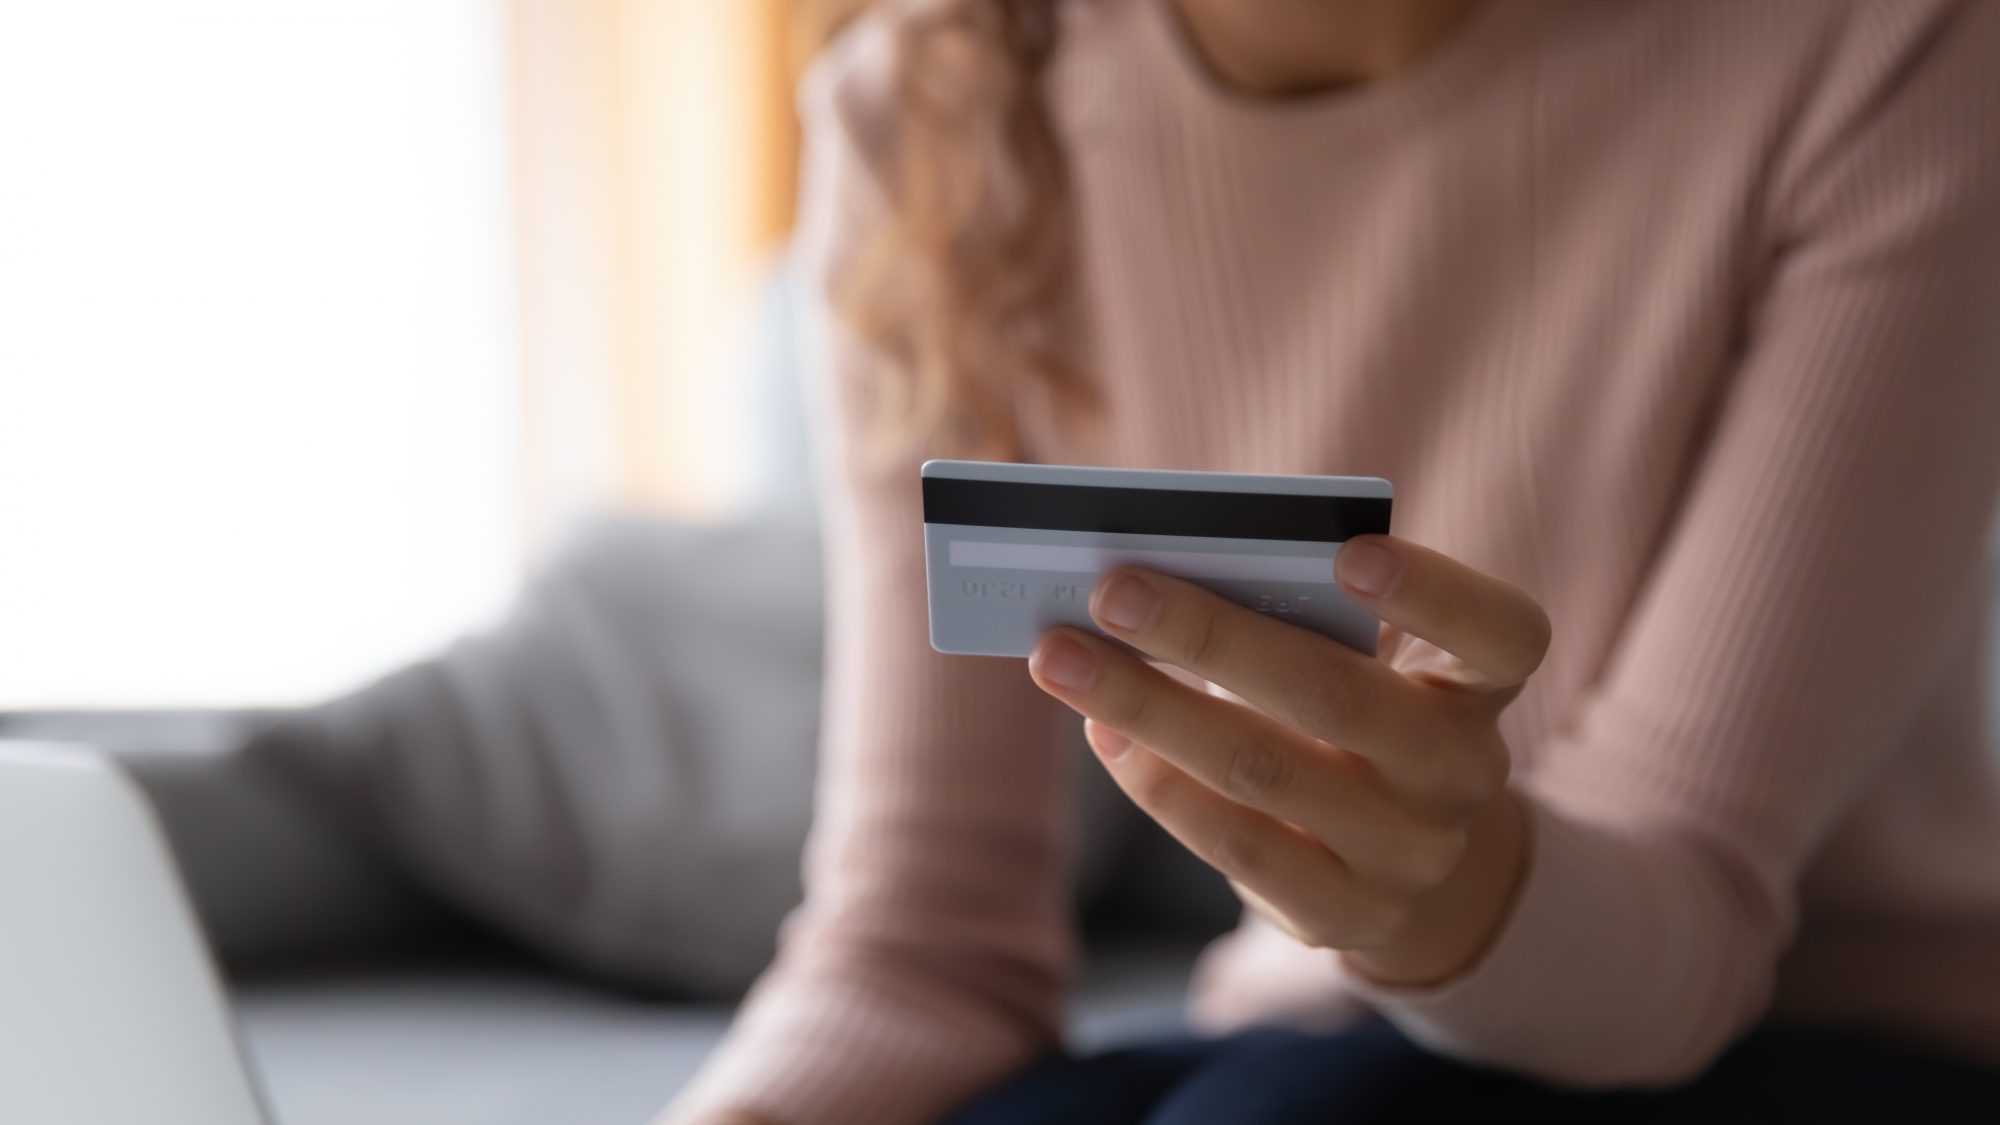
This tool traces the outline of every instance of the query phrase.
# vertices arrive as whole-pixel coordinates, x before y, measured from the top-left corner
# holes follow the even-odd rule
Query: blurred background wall
[[[524,465],[531,540],[577,505],[606,497],[695,516],[725,512],[741,492],[749,443],[744,380],[719,377],[744,329],[745,300],[790,225],[795,139],[785,51],[788,4],[777,0],[507,0],[510,108],[523,302]]]
[[[693,520],[725,519],[745,499],[762,438],[742,360],[757,298],[790,226],[796,142],[789,81],[804,41],[792,0],[108,0],[94,5],[0,4],[0,707],[288,704],[323,697],[391,666],[496,613],[530,564],[578,514],[609,507]]]

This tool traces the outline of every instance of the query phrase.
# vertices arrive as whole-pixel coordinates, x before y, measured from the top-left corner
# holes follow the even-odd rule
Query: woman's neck
[[[1294,96],[1383,79],[1404,70],[1456,28],[1479,0],[1170,0],[1189,38],[1219,80],[1248,95],[1275,97]]]

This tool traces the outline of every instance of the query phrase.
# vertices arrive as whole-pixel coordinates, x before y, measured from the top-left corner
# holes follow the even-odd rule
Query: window
[[[514,582],[518,563],[519,421],[503,8],[480,0],[186,0],[170,5],[123,0],[89,5],[13,3],[0,8],[0,706],[291,703],[334,692],[440,641],[498,607]]]

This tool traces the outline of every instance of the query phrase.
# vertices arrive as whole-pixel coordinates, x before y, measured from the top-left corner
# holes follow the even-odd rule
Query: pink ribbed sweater
[[[2000,4],[1984,0],[1490,0],[1409,72],[1374,86],[1289,104],[1240,99],[1209,80],[1160,0],[1073,0],[1051,91],[1076,182],[1089,365],[1109,407],[1101,427],[1071,425],[1032,391],[1020,400],[1032,459],[1087,464],[1386,476],[1397,484],[1396,532],[1510,580],[1541,598],[1556,626],[1550,658],[1503,722],[1535,824],[1526,884],[1496,943],[1464,976],[1434,988],[1390,991],[1344,977],[1338,960],[1253,923],[1217,945],[1197,969],[1195,1017],[1210,1028],[1268,1019],[1331,1024],[1368,1004],[1436,1050],[1572,1085],[1659,1084],[1687,1077],[1766,1013],[1892,1029],[2000,1059],[2000,784],[1983,723],[1984,537],[2000,463]],[[916,458],[879,471],[858,446],[876,360],[824,317],[817,342],[830,571],[830,685],[808,901],[724,1045],[676,1106],[676,1120],[735,1105],[790,1123],[924,1121],[1056,1042],[1073,951],[1065,888],[1067,796],[1057,723],[1074,722],[1031,686],[1021,661],[935,655],[927,645]],[[842,39],[803,91],[810,141],[803,261],[822,286],[879,213],[889,123],[890,17],[874,16]]]

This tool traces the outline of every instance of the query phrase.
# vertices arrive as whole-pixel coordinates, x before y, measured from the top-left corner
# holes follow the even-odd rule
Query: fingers
[[[1551,640],[1550,620],[1537,602],[1520,589],[1430,549],[1393,537],[1373,535],[1353,538],[1342,545],[1336,563],[1336,576],[1345,592],[1387,624],[1430,643],[1461,661],[1469,684],[1504,689],[1520,685],[1539,667]]]
[[[1193,853],[1270,906],[1302,941],[1330,948],[1365,949],[1388,943],[1408,922],[1407,897],[1375,891],[1320,841],[1291,825],[1220,795],[1145,747],[1093,721],[1086,732],[1117,784],[1140,807]]]
[[[1493,706],[1505,700],[1482,693],[1453,692],[1404,676],[1388,665],[1324,637],[1259,614],[1181,580],[1141,570],[1121,569],[1105,575],[1092,599],[1092,616],[1110,633],[1151,657],[1180,666],[1234,693],[1280,725],[1368,758],[1392,789],[1424,808],[1450,815],[1488,799],[1505,784],[1509,765],[1505,751],[1490,737]],[[1078,706],[1150,745],[1161,745],[1154,734]]]
[[[1180,579],[1134,568],[1108,572],[1093,592],[1090,612],[1104,630],[1154,658],[1175,664],[1238,695],[1269,716],[1305,734],[1368,754],[1375,747],[1426,740],[1420,728],[1429,711],[1421,688],[1381,662],[1331,640],[1238,605]]]
[[[1382,619],[1385,636],[1418,642],[1391,666],[1167,576],[1122,567],[1104,576],[1092,596],[1091,617],[1119,643],[1064,628],[1045,634],[1028,663],[1038,685],[1087,717],[1091,742],[1122,789],[1142,808],[1296,935],[1315,944],[1360,951],[1409,932],[1415,904],[1488,851],[1466,852],[1469,828],[1504,792],[1510,758],[1495,719],[1545,655],[1551,636],[1547,616],[1525,592],[1431,551],[1382,535],[1343,544],[1334,575],[1347,594]],[[1147,664],[1141,655],[1180,666],[1241,696],[1247,706],[1200,692]]]
[[[1391,795],[1377,770],[1353,754],[1305,738],[1253,710],[1180,684],[1125,650],[1079,631],[1057,630],[1042,639],[1029,663],[1037,683],[1117,737],[1136,739],[1183,776],[1231,802],[1301,827],[1373,882],[1407,891],[1428,889],[1457,863],[1460,841],[1455,833],[1424,819]]]

